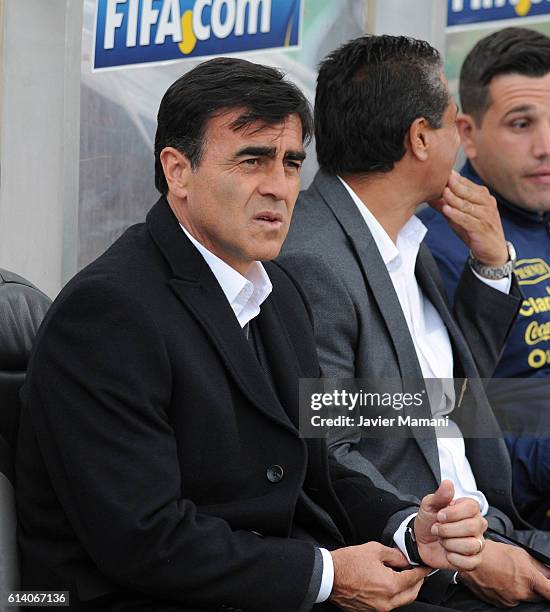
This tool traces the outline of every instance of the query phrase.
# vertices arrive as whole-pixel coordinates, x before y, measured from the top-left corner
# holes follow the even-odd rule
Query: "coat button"
[[[277,483],[281,481],[284,475],[284,471],[282,467],[278,465],[273,465],[268,468],[266,474],[269,481],[273,483]]]

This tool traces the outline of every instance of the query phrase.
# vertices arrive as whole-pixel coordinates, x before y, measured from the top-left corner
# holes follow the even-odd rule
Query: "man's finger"
[[[470,518],[478,517],[480,512],[480,505],[476,500],[469,498],[463,498],[454,501],[455,503],[444,509],[439,512],[437,518],[439,522],[446,523],[451,523]]]
[[[550,578],[550,568],[539,561],[531,557],[531,561],[544,576],[548,579]]]
[[[410,588],[412,588],[423,581],[434,569],[423,566],[421,566],[395,573],[395,581],[398,592],[402,592]]]
[[[449,505],[454,495],[454,484],[449,480],[443,480],[437,490],[432,494],[427,495],[422,499],[421,507],[424,511],[435,513]]]
[[[470,214],[465,213],[446,204],[442,208],[442,212],[445,217],[458,226],[466,230],[473,230],[478,228],[478,221],[475,217]]]
[[[380,560],[385,564],[395,568],[404,568],[409,567],[409,563],[404,555],[398,549],[394,548],[386,547],[382,547],[380,554]]]
[[[391,608],[398,608],[413,602],[417,598],[419,591],[422,586],[424,578],[427,576],[427,573],[423,573],[420,578],[413,583],[410,587],[399,591],[390,601]],[[401,572],[400,577],[405,573],[418,571],[416,567],[415,569]]]
[[[447,561],[457,570],[462,571],[470,571],[474,570],[481,564],[482,560],[482,554],[472,555],[462,555],[454,552],[450,552],[446,554]]]
[[[482,212],[480,207],[476,205],[470,200],[466,198],[462,198],[453,193],[447,186],[443,192],[443,198],[447,205],[451,206],[454,209],[458,210],[475,218],[478,218]]]
[[[537,570],[535,583],[533,587],[533,591],[546,600],[550,600],[550,580]]]
[[[486,187],[478,185],[468,179],[453,171],[448,181],[448,187],[455,196],[481,206],[493,205],[493,199]]]
[[[451,523],[437,523],[437,533],[433,533],[433,535],[437,535],[440,539],[453,538],[474,537],[478,537],[483,530],[482,517],[474,517]]]
[[[443,539],[439,541],[443,547],[447,552],[451,552],[463,555],[471,556],[480,554],[484,546],[483,540],[474,536],[474,537],[453,538]]]

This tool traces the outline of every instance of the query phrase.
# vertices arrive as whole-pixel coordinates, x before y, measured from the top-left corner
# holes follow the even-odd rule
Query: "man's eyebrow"
[[[524,105],[516,106],[507,111],[504,117],[506,117],[511,114],[518,113],[525,113],[533,110],[534,106],[525,104]]]
[[[260,146],[247,146],[237,151],[235,155],[236,158],[248,156],[259,157],[265,157],[274,158],[276,155],[276,147]]]

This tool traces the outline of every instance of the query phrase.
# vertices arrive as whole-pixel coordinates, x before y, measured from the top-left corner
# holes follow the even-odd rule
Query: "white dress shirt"
[[[438,312],[419,286],[414,272],[419,249],[427,229],[415,215],[405,224],[399,233],[395,244],[375,217],[346,182],[340,179],[355,203],[370,231],[388,271],[409,329],[424,378],[433,380],[426,384],[433,416],[440,416],[452,412],[455,402],[453,379],[453,356],[451,342],[446,328]],[[465,453],[464,439],[456,423],[449,419],[448,432],[452,430],[454,437],[437,437],[437,441],[441,478],[451,480],[455,488],[455,498],[469,497],[478,501],[483,516],[488,512],[488,503],[484,494],[478,490],[472,470]],[[394,542],[408,558],[404,541],[405,528],[413,514],[405,519],[394,535]],[[511,279],[507,278],[496,281],[483,278],[476,274],[480,280],[494,288],[507,293],[510,289]]]
[[[267,298],[272,290],[272,284],[262,264],[256,260],[252,265],[246,277],[242,275],[205,247],[190,234],[184,226],[180,224],[181,229],[198,250],[213,273],[221,287],[242,329],[243,327],[259,314],[261,305]],[[325,548],[319,548],[323,561],[323,568],[320,589],[315,603],[320,603],[326,601],[330,595],[334,579],[334,568],[331,554]]]
[[[272,284],[262,264],[256,260],[252,265],[246,277],[242,275],[206,248],[189,233],[185,227],[180,224],[182,230],[201,254],[219,283],[239,323],[242,328],[259,314],[261,305],[267,298],[272,290]]]

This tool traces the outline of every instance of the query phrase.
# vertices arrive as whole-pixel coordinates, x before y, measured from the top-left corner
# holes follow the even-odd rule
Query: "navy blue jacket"
[[[494,374],[495,378],[513,378],[507,381],[494,381],[489,390],[491,402],[504,430],[509,432],[507,443],[512,456],[514,471],[514,497],[519,507],[529,507],[550,489],[550,442],[537,441],[530,438],[518,438],[518,434],[550,435],[550,305],[550,212],[541,214],[520,209],[492,190],[492,195],[496,198],[506,238],[514,244],[518,258],[515,273],[522,292],[525,298]],[[429,207],[418,215],[429,230],[425,240],[436,259],[451,301],[468,254],[468,248],[451,229],[443,216]],[[468,161],[461,170],[462,175],[479,184],[484,184]]]

